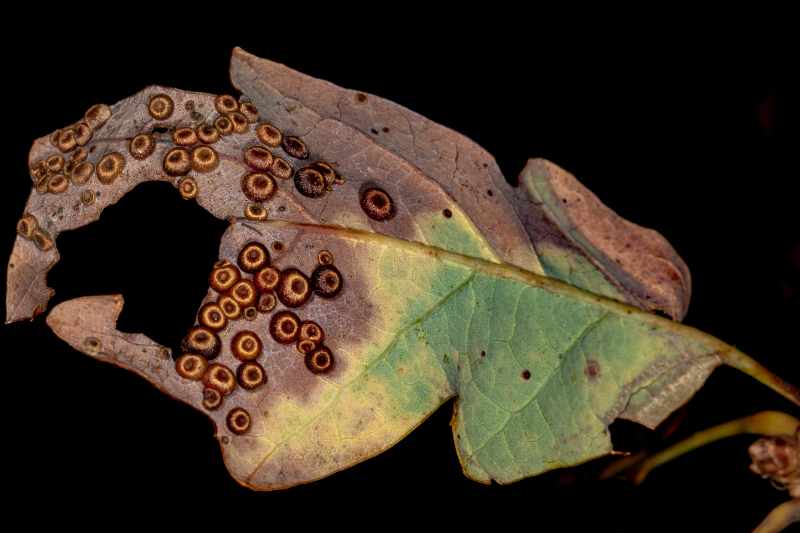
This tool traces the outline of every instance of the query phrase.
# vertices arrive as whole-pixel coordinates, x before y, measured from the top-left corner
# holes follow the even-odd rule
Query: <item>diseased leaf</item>
[[[457,397],[452,429],[464,472],[474,480],[507,483],[554,468],[576,464],[611,451],[607,425],[620,416],[652,427],[689,398],[721,361],[742,369],[797,403],[798,391],[731,347],[703,333],[647,312],[658,309],[679,320],[685,314],[690,294],[690,272],[662,236],[621,219],[565,171],[544,160],[529,160],[517,189],[507,185],[492,157],[469,139],[393,103],[317,80],[236,49],[231,62],[231,81],[246,94],[240,99],[152,86],[110,107],[94,106],[80,122],[35,141],[29,159],[34,186],[21,220],[8,271],[7,322],[44,312],[52,291],[45,284],[46,273],[59,258],[54,242],[60,232],[85,225],[142,181],[166,180],[213,215],[230,220],[198,319],[175,354],[142,335],[117,332],[116,319],[124,303],[120,295],[77,298],[56,306],[46,320],[52,329],[76,349],[139,373],[163,391],[206,412],[215,423],[226,464],[237,481],[257,489],[277,489],[315,480],[378,454],[405,436],[447,399]]]
[[[242,266],[244,280],[249,260],[263,270],[267,262],[249,253],[257,242],[270,252],[270,265],[285,274],[296,268],[312,280],[305,289],[291,285],[265,293],[287,302],[286,291],[306,302],[291,308],[285,305],[245,318],[228,320],[226,326],[202,328],[205,338],[188,342],[183,348],[204,353],[224,376],[238,375],[238,383],[217,408],[206,411],[215,422],[227,467],[239,482],[257,489],[279,489],[319,479],[379,453],[403,438],[447,399],[458,396],[452,425],[455,443],[465,474],[478,481],[507,483],[558,467],[573,465],[612,451],[607,425],[622,415],[653,425],[688,399],[733,348],[692,328],[505,264],[497,264],[398,239],[356,230],[275,222],[235,222],[223,237],[217,271]],[[119,344],[112,324],[122,305],[118,296],[80,298],[59,305],[49,314],[48,325],[75,348],[128,368],[136,348]],[[309,353],[327,348],[325,361],[316,365],[287,330],[271,326],[288,308],[300,323],[312,322],[324,333]],[[205,386],[220,389],[213,383],[149,375],[142,362],[135,368],[163,390],[202,410]],[[252,358],[263,367],[267,382],[247,391],[239,367],[251,359],[246,345],[234,343],[245,331],[257,338],[262,349]],[[312,292],[328,286],[310,273],[333,264],[341,292],[331,299]],[[223,303],[226,297],[240,298],[235,288],[223,293],[211,288],[203,304]],[[109,349],[86,350],[87,329]],[[231,415],[244,417],[239,425],[229,419]]]

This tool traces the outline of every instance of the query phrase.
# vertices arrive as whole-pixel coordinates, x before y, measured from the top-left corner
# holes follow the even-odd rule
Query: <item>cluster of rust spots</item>
[[[90,142],[96,130],[104,125],[112,115],[111,108],[104,104],[96,104],[89,109],[81,120],[65,128],[57,130],[50,136],[51,145],[58,151],[34,163],[30,168],[30,174],[37,192],[41,193],[60,194],[68,190],[70,185],[85,185],[96,171],[95,164],[87,160],[89,151],[86,147]],[[111,181],[101,181],[111,174],[107,169],[101,172],[99,166],[105,161],[101,160],[97,167],[98,180],[105,184]],[[124,158],[121,166],[124,168]]]
[[[263,338],[250,327],[238,328],[233,322],[243,319],[252,321],[260,315],[272,313],[280,303],[284,308],[276,311],[269,320],[268,333],[278,345],[292,345],[303,358],[307,369],[314,374],[325,374],[334,368],[335,358],[330,348],[325,345],[325,332],[321,325],[313,321],[303,320],[294,312],[313,297],[332,298],[339,294],[343,286],[343,276],[333,264],[334,258],[330,251],[322,250],[317,255],[318,265],[309,277],[294,266],[280,269],[273,265],[270,253],[265,245],[252,240],[241,247],[235,261],[221,260],[215,264],[209,277],[209,285],[216,297],[203,304],[198,312],[197,321],[181,342],[181,356],[175,361],[177,373],[182,377],[203,384],[202,405],[209,410],[219,409],[228,397],[239,388],[245,391],[258,390],[268,382],[268,375],[258,360],[265,356]],[[246,410],[238,406],[231,409],[226,418],[228,429],[238,435],[246,433],[250,425],[250,417]],[[217,360],[223,352],[223,343],[219,336],[221,331],[233,329],[229,347],[236,368]]]
[[[52,238],[48,232],[39,226],[38,220],[33,214],[27,213],[20,218],[17,224],[17,232],[19,236],[32,242],[42,251],[48,251],[53,247],[54,243]]]

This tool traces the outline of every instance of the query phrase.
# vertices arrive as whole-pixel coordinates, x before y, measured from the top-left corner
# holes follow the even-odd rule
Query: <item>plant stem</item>
[[[793,523],[800,522],[800,499],[793,499],[779,505],[769,513],[752,533],[778,533]]]
[[[733,348],[719,354],[724,363],[749,375],[791,401],[796,405],[800,405],[800,389],[784,380],[770,371],[765,367],[745,354]]]
[[[699,432],[649,457],[640,463],[633,476],[634,483],[638,484],[642,482],[653,468],[657,467],[699,447],[721,439],[741,434],[753,434],[769,436],[792,435],[800,424],[800,420],[782,412],[772,411],[764,411],[754,415],[730,421]]]

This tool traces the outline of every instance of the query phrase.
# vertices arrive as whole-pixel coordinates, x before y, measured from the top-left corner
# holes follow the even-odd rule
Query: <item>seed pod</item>
[[[236,388],[236,381],[233,373],[228,367],[218,363],[211,363],[202,378],[202,381],[205,386],[216,390],[224,396],[229,395]]]
[[[270,151],[261,146],[251,146],[244,151],[243,156],[244,162],[253,169],[259,171],[265,171],[270,169],[273,161],[273,157]]]
[[[273,178],[267,174],[261,173],[249,173],[242,177],[242,190],[247,198],[254,202],[262,202],[270,199],[276,193],[277,187]]]
[[[134,137],[129,144],[129,152],[134,159],[143,160],[149,157],[155,151],[156,145],[155,140],[152,135],[143,133]]]
[[[289,268],[282,271],[278,285],[276,288],[276,294],[279,300],[286,306],[292,308],[300,307],[307,302],[311,294],[310,284],[308,279],[302,272],[295,268]]]
[[[226,114],[238,110],[238,104],[236,100],[233,96],[229,95],[220,95],[215,98],[214,102],[215,108],[220,114]]]
[[[237,381],[242,388],[248,390],[253,390],[263,385],[267,382],[267,376],[263,367],[256,362],[252,361],[240,364],[237,369]]]
[[[171,117],[174,110],[174,102],[167,94],[158,94],[151,97],[148,106],[148,110],[152,118],[161,121],[166,120]]]
[[[236,320],[240,318],[242,314],[242,309],[239,303],[232,297],[226,294],[220,297],[217,302],[228,320]]]
[[[243,246],[237,258],[237,264],[242,271],[249,273],[254,273],[269,265],[270,260],[270,256],[268,251],[264,245],[255,241],[251,241]]]
[[[281,278],[281,272],[276,268],[271,266],[267,266],[258,271],[254,276],[253,280],[256,287],[260,292],[271,292],[275,290]]]
[[[252,282],[248,279],[240,279],[230,290],[229,295],[243,308],[253,305],[255,303],[257,296],[256,290]]]
[[[84,116],[84,121],[92,130],[96,130],[104,125],[112,115],[112,110],[107,104],[95,104],[87,110]]]
[[[322,346],[305,355],[305,362],[306,366],[312,373],[317,374],[328,373],[334,368],[334,357],[330,350],[326,346]]]
[[[341,274],[337,268],[330,264],[324,264],[319,266],[312,272],[311,279],[311,283],[314,293],[324,298],[333,298],[341,292],[343,285],[343,279]]]
[[[191,176],[187,176],[180,179],[178,184],[178,188],[182,198],[187,200],[192,199],[196,197],[198,193],[198,187],[196,181]]]
[[[246,133],[249,129],[249,123],[246,117],[241,113],[237,111],[233,111],[226,115],[230,120],[232,124],[234,132],[241,134],[242,133]]]
[[[214,122],[215,127],[222,136],[231,135],[234,131],[234,126],[231,120],[226,116],[219,116]]]
[[[174,130],[172,136],[173,141],[176,145],[188,147],[193,145],[198,142],[198,137],[194,129],[189,127],[181,127]]]
[[[284,180],[291,178],[294,171],[293,167],[284,159],[273,155],[272,163],[269,169],[269,174],[277,178]]]
[[[101,158],[95,169],[99,183],[108,184],[112,184],[123,171],[125,167],[125,159],[123,155],[117,152],[113,152],[107,154]]]
[[[84,161],[84,162],[77,164],[71,172],[70,177],[73,184],[78,185],[85,184],[91,177],[94,172],[94,165],[88,161]]]
[[[191,153],[191,161],[192,169],[197,172],[204,173],[210,172],[216,169],[219,164],[219,157],[216,151],[209,146],[202,145],[194,148]]]
[[[257,109],[252,103],[248,102],[239,102],[239,112],[247,119],[249,123],[254,123],[258,121],[259,114]]]
[[[388,193],[381,188],[366,188],[361,194],[360,201],[362,209],[367,215],[370,218],[377,221],[385,221],[395,217],[395,208],[392,200]]]
[[[183,352],[199,354],[211,361],[219,355],[221,347],[221,342],[218,336],[211,330],[205,327],[195,326],[189,332],[182,341],[181,348]]]
[[[277,299],[274,293],[261,293],[258,298],[256,307],[258,311],[262,313],[266,313],[271,311],[275,308],[277,303]]]
[[[251,423],[251,419],[249,413],[244,409],[240,407],[236,407],[229,412],[226,418],[226,423],[229,430],[234,434],[241,435],[245,433],[249,430]]]
[[[163,168],[166,174],[170,176],[182,176],[188,173],[191,169],[191,156],[188,150],[184,148],[180,148],[176,147],[169,150],[165,155],[163,161]]]
[[[201,325],[213,331],[218,331],[224,329],[227,324],[227,318],[218,304],[210,301],[202,306],[198,314],[198,320]]]
[[[196,132],[198,139],[202,142],[206,144],[212,144],[218,141],[220,137],[220,132],[215,126],[207,124],[202,125],[197,127]]]
[[[216,410],[222,405],[223,401],[223,397],[221,393],[215,389],[207,387],[203,389],[203,398],[202,403],[203,407],[210,411]]]
[[[248,330],[244,330],[237,333],[233,338],[231,342],[231,351],[236,358],[242,361],[251,361],[256,359],[262,354],[262,342],[256,333]]]
[[[282,149],[290,156],[297,159],[306,159],[309,157],[309,153],[304,142],[296,136],[284,136],[282,142]]]
[[[72,127],[75,134],[75,141],[78,146],[85,146],[91,139],[93,135],[92,129],[85,123],[82,122]]]
[[[175,363],[176,370],[181,377],[195,381],[197,381],[201,379],[207,370],[208,364],[206,359],[196,354],[187,353],[178,358]]]
[[[283,138],[281,131],[277,128],[267,123],[261,123],[256,129],[256,134],[259,140],[264,144],[270,147],[277,147],[281,145]]]
[[[275,341],[281,344],[290,344],[295,342],[298,338],[300,326],[300,320],[292,311],[281,311],[272,316],[270,323],[269,330],[272,337]]]
[[[321,173],[316,169],[312,167],[304,167],[295,172],[294,181],[296,188],[300,194],[309,198],[317,198],[321,197],[327,192],[327,188],[325,180]]]
[[[210,275],[209,282],[210,286],[216,291],[221,293],[225,292],[235,285],[241,277],[240,272],[237,267],[229,263],[215,266]]]

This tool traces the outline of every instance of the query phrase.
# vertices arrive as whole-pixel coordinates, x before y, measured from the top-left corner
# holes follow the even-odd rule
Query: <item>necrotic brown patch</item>
[[[102,157],[97,165],[96,170],[98,181],[104,184],[111,184],[123,171],[125,167],[125,159],[123,155],[117,152],[111,152]]]
[[[226,291],[233,287],[238,282],[241,277],[240,270],[235,266],[225,261],[225,263],[217,265],[212,271],[209,278],[209,284],[214,290],[221,293]]]
[[[184,338],[181,343],[181,351],[188,353],[192,353],[201,355],[210,361],[215,358],[220,354],[221,344],[220,339],[211,329],[200,326],[194,326]]]
[[[326,346],[322,346],[305,355],[305,365],[312,373],[317,374],[328,373],[334,368],[334,357],[330,350]]]
[[[206,359],[196,354],[184,354],[176,360],[175,365],[177,373],[184,378],[196,381],[202,378],[206,371],[208,364]]]
[[[259,242],[251,241],[242,247],[238,255],[237,262],[242,271],[249,273],[254,273],[269,265],[270,259],[269,253],[265,246]]]
[[[231,351],[236,358],[242,361],[251,361],[256,359],[262,354],[262,342],[255,332],[247,330],[241,330],[233,338],[231,342]]]
[[[300,307],[307,302],[311,294],[310,284],[308,279],[302,272],[295,268],[290,267],[281,272],[280,279],[276,288],[276,293],[280,301],[286,306],[292,308]]]
[[[235,390],[236,382],[233,372],[227,366],[217,363],[211,363],[208,367],[202,379],[203,384],[207,387],[215,389],[224,396],[228,395]]]
[[[294,179],[295,186],[299,193],[308,198],[318,198],[323,196],[327,191],[327,186],[324,178],[320,172],[315,168],[311,167],[304,167],[295,172]]]
[[[375,187],[371,187],[363,190],[360,197],[360,205],[369,218],[378,221],[384,221],[392,219],[396,213],[394,202],[388,193],[382,189]]]
[[[251,423],[251,419],[249,413],[244,409],[240,407],[236,407],[229,412],[226,418],[226,423],[229,430],[234,434],[241,435],[245,433],[249,430]]]
[[[254,202],[261,202],[269,200],[275,194],[277,187],[273,178],[267,174],[261,173],[250,173],[243,176],[241,185],[243,192],[248,199]]]
[[[270,322],[269,330],[271,335],[276,342],[283,344],[290,344],[295,342],[298,338],[300,326],[300,320],[292,311],[280,311],[273,316]]]
[[[143,133],[135,136],[129,143],[129,152],[134,159],[143,160],[149,157],[155,150],[156,144],[152,135]]]
[[[240,364],[237,369],[237,379],[240,386],[247,390],[253,390],[263,385],[267,382],[267,376],[263,367],[256,362],[252,361]]]
[[[341,291],[343,287],[343,277],[337,268],[330,264],[319,265],[312,273],[311,282],[314,293],[324,298],[332,298],[338,295]]]
[[[202,306],[198,314],[198,320],[201,325],[215,331],[223,330],[227,324],[227,318],[218,304],[210,301]]]

